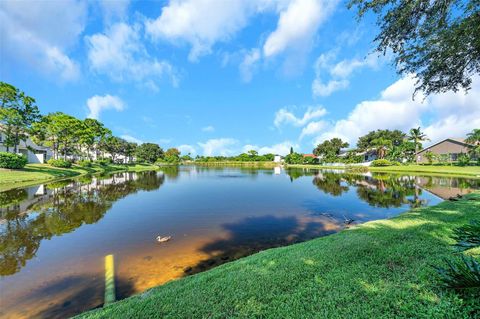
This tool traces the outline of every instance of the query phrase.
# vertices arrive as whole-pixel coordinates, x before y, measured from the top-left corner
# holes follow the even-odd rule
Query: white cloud
[[[181,153],[182,154],[190,154],[191,156],[195,156],[197,153],[196,148],[194,146],[186,144],[184,144],[177,147],[177,148]]]
[[[350,84],[349,79],[355,71],[364,68],[376,69],[389,58],[387,57],[380,57],[375,54],[369,54],[366,58],[362,59],[352,58],[354,59],[345,59],[334,64],[332,60],[336,59],[336,50],[320,55],[317,59],[314,66],[315,74],[315,78],[312,84],[312,91],[314,96],[328,96],[337,91],[347,88]],[[328,82],[322,79],[328,77]]]
[[[270,57],[278,54],[284,51],[288,48],[304,48],[310,46],[314,36],[320,25],[332,13],[338,2],[337,0],[292,0],[285,9],[281,11],[276,30],[269,35],[263,47],[263,52],[266,57]]]
[[[217,155],[224,156],[231,156],[236,154],[235,146],[236,146],[238,142],[236,139],[228,138],[221,138],[217,139],[211,139],[203,143],[197,143],[203,149],[203,155],[208,156],[213,156]]]
[[[202,129],[203,132],[214,132],[215,130],[216,129],[212,126],[211,125],[204,127]]]
[[[146,87],[154,90],[158,90],[158,82],[164,77],[168,77],[171,81],[173,86],[177,86],[179,81],[177,73],[173,67],[169,62],[150,57],[142,43],[141,34],[139,25],[135,25],[131,26],[125,23],[117,23],[107,28],[106,33],[99,33],[85,37],[88,48],[88,60],[90,64],[90,68],[98,73],[105,74],[114,80],[119,81],[124,81],[131,80],[140,83]]]
[[[104,21],[107,25],[117,20],[123,20],[126,16],[128,12],[128,8],[130,4],[130,0],[103,0],[98,2],[98,3],[103,14]]]
[[[120,137],[125,140],[129,142],[137,143],[138,144],[142,144],[143,142],[143,141],[139,139],[129,135],[125,134],[126,135],[121,135]]]
[[[174,42],[182,41],[191,45],[191,50],[189,56],[190,61],[195,61],[201,56],[210,53],[213,45],[219,41],[227,41],[237,32],[247,25],[248,16],[254,12],[256,6],[252,1],[234,0],[227,1],[221,0],[172,0],[167,6],[163,7],[161,15],[154,20],[148,20],[146,23],[146,32],[154,39],[165,39]]]
[[[77,43],[78,37],[83,31],[85,27],[87,11],[86,1],[66,0],[64,1],[0,1],[0,36],[1,40],[0,53],[3,61],[6,57],[20,63],[25,63],[45,74],[52,75],[61,80],[69,81],[77,79],[81,73],[78,63],[66,54]]]
[[[244,152],[246,152],[250,150],[256,150],[260,155],[273,153],[272,154],[286,155],[290,153],[290,148],[292,147],[297,150],[300,148],[298,144],[290,141],[284,141],[284,142],[276,144],[269,146],[263,146],[251,145],[249,144],[244,146],[242,150]]]
[[[245,54],[243,61],[240,63],[239,68],[242,79],[245,82],[250,82],[252,78],[253,74],[253,72],[257,64],[261,57],[260,53],[260,49],[254,48]]]
[[[339,137],[347,141],[352,145],[356,143],[358,138],[372,130],[381,129],[398,129],[406,132],[413,127],[421,126],[428,136],[433,142],[449,137],[461,137],[474,128],[480,127],[480,78],[475,78],[472,84],[472,88],[468,94],[461,92],[456,93],[450,92],[426,97],[418,95],[412,100],[416,80],[411,76],[400,79],[381,92],[379,99],[363,101],[355,106],[348,116],[335,122],[328,130],[317,137],[313,144],[317,144],[333,137]],[[421,122],[426,117],[430,119],[428,123]]]
[[[299,138],[300,140],[304,137],[318,134],[327,127],[327,122],[323,121],[315,121],[307,124],[302,130],[301,134]]]
[[[298,117],[291,111],[287,108],[282,108],[276,112],[274,120],[274,124],[277,128],[284,124],[290,124],[294,126],[303,126],[312,120],[319,118],[323,116],[327,113],[326,109],[321,106],[315,107],[309,107],[302,117]]]
[[[91,97],[87,100],[87,107],[89,110],[88,118],[99,119],[100,114],[103,110],[112,109],[119,111],[122,111],[124,108],[124,102],[118,97],[107,94],[103,96],[96,95]]]

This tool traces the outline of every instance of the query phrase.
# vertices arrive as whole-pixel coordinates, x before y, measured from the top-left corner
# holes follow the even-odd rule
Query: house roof
[[[312,154],[303,154],[303,157],[309,157],[316,158],[316,155]]]
[[[454,142],[462,144],[465,146],[469,147],[473,147],[475,145],[468,143],[466,143],[464,138],[455,138],[449,137],[451,138],[447,138],[429,146],[424,148],[415,154],[417,154],[421,153],[437,145],[449,140]]]

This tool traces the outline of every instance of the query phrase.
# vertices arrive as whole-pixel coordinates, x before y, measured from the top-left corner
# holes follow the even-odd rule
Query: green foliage
[[[470,161],[470,157],[466,154],[460,154],[457,159],[458,165],[460,166],[464,166],[468,165]]]
[[[330,140],[326,140],[320,144],[313,150],[313,154],[321,157],[323,162],[338,162],[338,155],[340,154],[340,150],[349,146],[349,144],[343,141],[339,138],[333,138]]]
[[[433,152],[429,151],[428,150],[425,154],[425,156],[427,159],[429,164],[432,164],[435,157],[435,154]]]
[[[388,166],[399,165],[399,163],[397,162],[393,162],[386,159],[378,159],[373,161],[372,160],[371,166],[376,167],[383,167]]]
[[[452,238],[458,242],[454,245],[460,250],[464,250],[469,249],[480,246],[480,220],[473,220],[467,225],[455,229]]]
[[[81,160],[79,161],[78,162],[78,166],[79,164],[82,168],[83,167],[87,168],[92,167],[93,164],[92,161],[88,160]]]
[[[372,149],[377,147],[373,142],[373,141],[380,138],[391,141],[391,146],[398,146],[402,144],[406,136],[406,134],[398,130],[375,130],[377,131],[372,131],[358,139],[357,146],[360,150],[367,150]]]
[[[110,158],[103,158],[95,160],[95,164],[96,163],[102,166],[107,166],[113,163],[112,159]]]
[[[50,165],[54,167],[65,168],[69,168],[72,166],[72,162],[68,161],[69,160],[59,159],[54,159],[52,158],[47,161],[47,163]]]
[[[459,0],[437,1],[426,0],[410,1],[380,0],[349,0],[349,7],[357,7],[360,18],[370,11],[377,15],[377,23],[380,31],[374,40],[378,45],[377,50],[384,53],[393,51],[398,72],[405,75],[415,74],[417,81],[417,90],[421,90],[427,94],[445,92],[451,90],[455,92],[462,88],[467,90],[471,87],[472,77],[480,72],[480,52],[479,48],[480,38],[480,4],[478,0]]]
[[[476,144],[480,144],[480,129],[474,129],[473,131],[467,134],[466,142],[474,145]]]
[[[16,153],[19,142],[26,140],[32,127],[32,124],[38,121],[40,117],[40,113],[38,108],[35,104],[35,99],[26,95],[26,94],[10,84],[4,82],[0,82],[0,132],[5,135],[5,140],[3,143],[7,148],[12,147]]]
[[[286,164],[302,164],[304,163],[304,159],[302,154],[297,153],[293,152],[293,153],[287,155],[284,160]]]
[[[6,152],[0,152],[0,168],[15,169],[19,169],[24,167],[27,163],[27,159],[25,156]]]
[[[475,258],[462,255],[460,260],[456,259],[445,259],[446,264],[446,268],[440,267],[434,267],[437,271],[445,287],[458,290],[469,289],[475,288],[478,289],[480,288],[480,264]]]
[[[160,158],[163,158],[164,153],[163,152],[163,151],[158,144],[150,143],[143,143],[137,147],[136,152],[137,161],[141,162],[154,163]]]

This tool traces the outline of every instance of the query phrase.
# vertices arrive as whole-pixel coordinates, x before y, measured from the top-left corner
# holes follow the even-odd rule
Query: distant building
[[[275,155],[274,158],[274,162],[277,163],[281,163],[282,161],[282,156],[280,155]]]
[[[29,163],[44,163],[52,157],[52,152],[50,148],[36,145],[29,137],[26,141],[21,141],[17,148],[17,153],[24,155],[27,159]],[[0,152],[7,152],[7,147],[3,144],[5,137],[3,133],[0,133]],[[10,147],[9,150],[11,152],[13,151],[13,147]]]
[[[306,158],[317,158],[317,156],[313,154],[303,154],[303,157]]]
[[[448,160],[453,161],[457,161],[459,154],[467,154],[475,146],[465,142],[465,140],[461,138],[448,138],[437,143],[423,149],[416,154],[418,162],[428,162],[428,158],[424,155],[428,152],[431,152],[436,155],[441,155],[448,156]]]

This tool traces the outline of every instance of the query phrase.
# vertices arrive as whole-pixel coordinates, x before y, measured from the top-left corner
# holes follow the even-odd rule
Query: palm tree
[[[467,139],[465,140],[467,143],[474,144],[480,143],[480,129],[474,129],[473,131],[467,134]]]
[[[391,140],[383,138],[379,138],[372,140],[371,144],[375,147],[378,157],[382,160],[385,156],[388,150],[392,149],[393,144]]]
[[[420,128],[420,127],[416,128],[412,128],[409,132],[408,138],[409,140],[414,142],[415,146],[415,154],[417,154],[419,150],[418,149],[418,148],[421,144],[421,142],[429,140],[427,137],[427,135],[422,132]],[[419,157],[415,156],[415,159],[418,164],[418,158]]]

